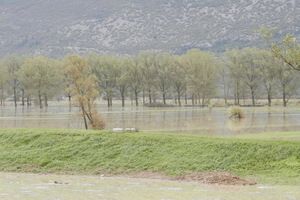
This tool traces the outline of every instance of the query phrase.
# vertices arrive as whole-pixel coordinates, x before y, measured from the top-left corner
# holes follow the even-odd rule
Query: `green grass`
[[[0,131],[0,171],[19,172],[48,173],[87,174],[98,174],[103,173],[120,174],[147,171],[163,173],[172,176],[182,175],[187,173],[194,172],[227,171],[245,177],[256,177],[260,183],[300,184],[300,140],[286,141],[275,140],[267,134],[256,140],[254,135],[228,138],[213,138],[190,135],[160,134],[131,133],[125,134],[119,134],[107,132],[67,130],[41,130],[19,129],[8,129]],[[282,137],[290,135],[296,137],[299,133],[276,133]]]

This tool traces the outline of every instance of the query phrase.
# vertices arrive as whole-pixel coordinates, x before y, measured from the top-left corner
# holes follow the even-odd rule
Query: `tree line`
[[[48,106],[48,101],[55,98],[66,97],[71,102],[73,97],[83,92],[78,85],[85,85],[89,87],[93,87],[95,91],[89,91],[85,95],[91,95],[93,100],[100,97],[106,101],[108,107],[113,106],[113,100],[119,99],[125,107],[125,101],[129,100],[137,106],[141,104],[167,104],[167,100],[171,99],[179,106],[186,104],[207,106],[212,98],[223,98],[226,105],[232,99],[235,105],[241,105],[245,99],[250,99],[253,106],[257,105],[257,99],[267,99],[270,107],[274,98],[281,98],[283,106],[287,106],[289,99],[296,96],[300,87],[299,74],[295,70],[300,70],[299,63],[300,55],[299,46],[294,37],[288,36],[281,42],[264,49],[254,48],[233,49],[220,54],[193,49],[181,55],[177,55],[164,52],[144,51],[135,56],[124,56],[92,54],[83,56],[67,56],[62,59],[55,59],[43,56],[11,56],[0,59],[0,104],[4,105],[7,100],[13,101],[15,105],[30,106],[33,102],[42,108]],[[70,70],[70,65],[77,66],[87,66],[79,70]],[[78,88],[74,87],[74,80],[77,81]],[[82,101],[84,95],[79,95]],[[266,31],[265,38],[269,37]],[[81,102],[89,102],[88,99]]]

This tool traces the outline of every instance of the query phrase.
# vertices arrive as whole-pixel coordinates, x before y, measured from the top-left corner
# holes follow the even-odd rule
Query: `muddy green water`
[[[300,130],[300,107],[291,107],[287,108],[277,107],[270,108],[264,107],[260,108],[243,108],[245,115],[245,119],[238,121],[233,121],[228,118],[228,109],[224,108],[215,108],[211,109],[205,108],[176,107],[168,108],[154,108],[128,106],[122,109],[120,105],[114,105],[112,109],[107,109],[106,105],[103,104],[98,106],[98,109],[101,113],[107,124],[107,129],[118,128],[137,128],[144,131],[169,131],[192,132],[198,133],[221,134],[255,133],[267,131],[295,131]],[[82,121],[79,114],[79,109],[75,107],[70,109],[67,103],[63,103],[51,102],[49,108],[41,110],[33,106],[28,108],[19,106],[16,110],[13,106],[0,107],[0,128],[72,128],[79,129],[84,128]]]
[[[117,177],[109,178],[90,176],[68,176],[46,175],[18,174],[0,173],[0,199],[3,200],[300,200],[300,186],[265,186],[261,185],[253,186],[226,186],[204,185],[192,182],[180,182],[160,180],[120,178]],[[62,184],[55,184],[57,182]]]

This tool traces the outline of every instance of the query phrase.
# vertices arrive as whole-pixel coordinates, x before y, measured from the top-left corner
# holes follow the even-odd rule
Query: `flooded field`
[[[277,107],[267,108],[269,107],[243,108],[245,115],[245,119],[238,121],[233,121],[228,118],[228,108],[204,108],[178,107],[162,108],[134,107],[128,106],[122,109],[118,104],[109,110],[105,105],[99,105],[99,109],[107,125],[107,129],[118,128],[123,128],[130,127],[145,131],[179,131],[203,133],[220,134],[252,133],[268,131],[291,131],[300,130],[300,107],[291,107],[287,108]],[[73,107],[70,109],[68,105],[63,103],[54,103],[52,102],[48,108],[40,110],[39,108],[33,106],[28,108],[19,106],[16,110],[13,106],[0,107],[0,128],[71,128],[80,129],[84,127],[79,114],[79,108]]]
[[[295,200],[300,199],[300,190],[299,186],[266,186],[262,185],[252,186],[227,186],[203,185],[192,182],[178,182],[149,179],[141,179],[119,178],[115,177],[109,178],[90,176],[67,176],[45,175],[17,174],[12,174],[2,173],[0,176],[0,200],[62,200],[69,199],[84,200],[89,199],[102,200],[130,200],[134,199],[145,200],[175,200],[179,199],[192,200],[241,200],[239,199],[248,200]]]

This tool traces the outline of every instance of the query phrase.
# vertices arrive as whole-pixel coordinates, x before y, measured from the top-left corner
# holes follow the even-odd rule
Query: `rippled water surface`
[[[113,108],[109,109],[104,105],[99,105],[99,109],[107,125],[107,129],[133,127],[141,130],[162,131],[184,131],[204,133],[222,134],[245,133],[251,133],[267,131],[287,131],[300,130],[300,107],[293,107],[287,108],[277,107],[269,108],[265,107],[251,108],[243,108],[245,115],[245,119],[238,121],[233,121],[228,118],[228,108],[215,108],[211,109],[205,108],[178,107],[164,108],[155,108],[127,106],[125,109],[116,104]],[[13,106],[0,107],[0,128],[84,128],[79,113],[79,109],[75,107],[70,109],[68,105],[63,103],[54,103],[52,102],[48,108],[41,110],[36,107],[24,107],[19,106],[16,110]]]
[[[67,176],[45,175],[17,174],[12,174],[2,173],[0,176],[0,199],[3,200],[89,200],[180,200],[256,200],[296,200],[300,199],[300,186],[265,186],[261,185],[255,186],[225,186],[203,185],[192,182],[178,182],[161,180],[143,179],[117,178],[116,177],[110,178],[87,176]]]

